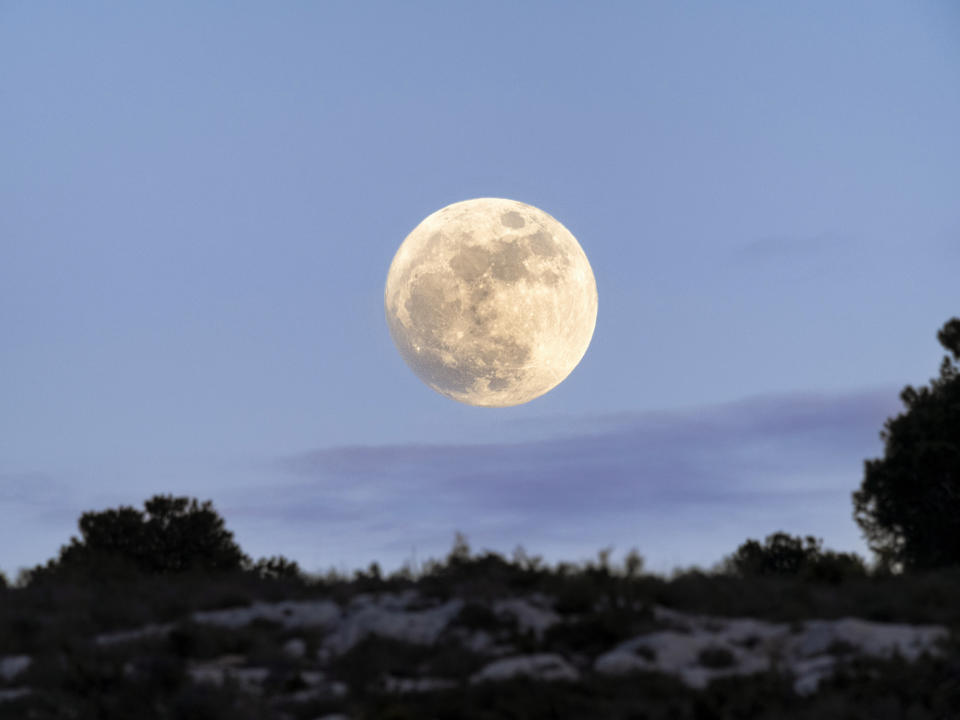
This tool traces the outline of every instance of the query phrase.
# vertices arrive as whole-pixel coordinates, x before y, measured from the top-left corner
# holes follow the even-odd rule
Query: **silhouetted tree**
[[[858,555],[822,549],[822,540],[809,536],[804,538],[780,532],[767,536],[763,544],[756,540],[751,539],[742,544],[735,553],[725,560],[723,569],[734,574],[745,576],[801,576],[814,580],[835,582],[852,575],[865,575],[866,569],[863,561]]]
[[[886,422],[881,436],[885,444],[884,457],[865,461],[865,474],[860,489],[853,494],[854,516],[864,533],[869,545],[884,564],[910,569],[926,569],[960,564],[960,364],[960,318],[953,318],[937,333],[938,340],[951,355],[943,357],[939,377],[932,379],[929,387],[905,387],[900,396],[907,410]]]
[[[128,506],[96,512],[85,512],[78,521],[81,538],[72,538],[70,544],[61,548],[59,558],[48,565],[48,570],[90,570],[96,567],[124,567],[151,574],[178,573],[191,570],[214,571],[233,571],[249,566],[250,561],[236,543],[210,501],[200,502],[192,498],[157,495],[144,502],[144,512]]]
[[[450,566],[464,565],[470,562],[471,554],[471,549],[466,536],[458,530],[455,534],[454,543],[447,557],[447,564]]]

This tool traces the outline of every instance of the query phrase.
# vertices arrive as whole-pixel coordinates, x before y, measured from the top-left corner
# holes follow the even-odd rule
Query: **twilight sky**
[[[400,563],[445,554],[457,529],[477,547],[509,553],[518,543],[550,560],[581,560],[612,544],[616,557],[636,545],[654,570],[716,562],[744,539],[782,530],[821,536],[829,547],[864,551],[849,503],[885,418],[899,410],[899,388],[934,376],[941,354],[935,331],[960,309],[960,7],[950,0],[777,3],[354,2],[85,4],[12,1],[0,3],[0,567],[9,574],[54,555],[84,510],[140,503],[154,492],[211,498],[248,554],[285,554],[309,569]],[[592,262],[601,303],[594,340],[580,366],[555,390],[525,406],[490,410],[457,404],[429,390],[406,368],[390,341],[383,315],[383,284],[396,247],[422,218],[450,202],[481,196],[509,197],[541,207],[571,229]]]

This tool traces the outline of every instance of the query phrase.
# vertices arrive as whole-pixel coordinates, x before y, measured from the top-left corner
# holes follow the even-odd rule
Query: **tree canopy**
[[[86,512],[79,519],[80,538],[73,537],[68,545],[62,547],[58,558],[47,567],[51,570],[77,569],[88,571],[94,567],[123,567],[150,574],[178,573],[192,570],[211,571],[233,571],[245,567],[250,561],[237,544],[209,500],[200,504],[196,499],[158,494],[145,502],[143,511],[127,506],[101,511]]]
[[[743,543],[734,554],[724,560],[723,569],[733,574],[743,576],[801,576],[807,579],[837,582],[847,577],[867,574],[862,558],[854,554],[822,550],[822,540],[811,536],[804,537],[792,536],[780,531],[767,537],[763,543],[750,539]]]
[[[938,333],[937,339],[949,353],[941,362],[939,376],[933,379],[928,387],[905,387],[900,396],[907,410],[887,420],[881,433],[885,446],[883,458],[866,460],[864,476],[860,489],[853,494],[854,516],[864,533],[870,547],[887,564],[913,570],[960,565],[960,318],[951,318]]]

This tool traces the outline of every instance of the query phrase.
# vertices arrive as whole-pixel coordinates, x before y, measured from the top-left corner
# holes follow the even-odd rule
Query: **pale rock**
[[[794,677],[794,690],[799,695],[808,695],[814,693],[818,689],[820,681],[832,675],[836,668],[837,658],[826,654],[810,658],[795,660],[790,667]]]
[[[396,678],[388,675],[383,678],[383,687],[386,692],[402,694],[407,693],[418,693],[429,692],[454,688],[457,684],[453,681],[448,679],[428,677],[412,678]]]
[[[317,687],[326,681],[326,674],[320,671],[300,671],[299,674],[300,679],[309,687]]]
[[[470,631],[464,628],[456,628],[451,632],[451,637],[456,640],[466,649],[478,654],[493,656],[501,656],[515,652],[515,648],[508,644],[497,643],[490,634],[482,630]]]
[[[470,682],[474,684],[491,681],[502,681],[521,676],[539,680],[550,681],[562,680],[575,681],[579,679],[579,672],[562,657],[552,653],[538,654],[505,658],[490,663],[470,678]]]
[[[948,631],[943,626],[919,626],[876,623],[853,618],[808,621],[795,628],[783,623],[770,623],[749,618],[728,618],[694,615],[658,607],[654,611],[655,618],[673,628],[644,634],[620,644],[594,660],[594,671],[606,674],[623,674],[636,671],[655,671],[677,676],[690,687],[702,688],[715,678],[727,675],[747,675],[775,668],[789,672],[794,676],[794,689],[799,695],[815,692],[821,680],[834,672],[837,662],[831,651],[846,649],[855,654],[886,658],[898,653],[908,660],[915,660],[924,652],[937,652],[937,643],[947,637]],[[700,662],[700,653],[710,647],[723,648],[731,654],[733,661],[728,667],[704,667]]]
[[[27,669],[32,663],[31,657],[26,655],[13,655],[11,656],[0,656],[0,679],[7,681],[12,680]]]
[[[539,641],[549,628],[560,621],[560,616],[547,606],[548,601],[542,596],[535,595],[528,598],[513,598],[496,601],[493,606],[494,612],[498,615],[508,615],[514,617],[521,632],[532,631]]]
[[[455,599],[436,607],[411,611],[406,611],[399,607],[390,605],[382,606],[372,601],[359,604],[358,609],[349,611],[342,621],[325,640],[323,646],[324,658],[344,653],[368,636],[375,635],[421,645],[432,645],[462,608],[464,602],[460,599]]]
[[[307,648],[305,640],[301,638],[291,638],[284,643],[282,650],[285,655],[292,659],[300,659],[305,657]]]
[[[283,701],[297,703],[304,703],[322,699],[330,694],[325,688],[317,687],[311,687],[285,694],[282,697]]]
[[[258,693],[262,685],[270,675],[270,669],[262,667],[238,667],[236,656],[223,656],[212,661],[192,663],[188,666],[187,671],[193,681],[199,684],[209,684],[221,686],[229,679],[235,681],[245,692]]]
[[[286,628],[315,627],[327,627],[336,623],[341,617],[341,611],[338,605],[332,601],[320,600],[318,601],[287,601],[272,603],[256,602],[248,606],[196,612],[191,616],[195,622],[231,628],[243,627],[256,620],[264,620],[277,623]]]
[[[687,685],[697,688],[705,687],[713,678],[734,674],[749,674],[769,669],[769,660],[764,656],[757,657],[711,633],[686,633],[667,630],[645,634],[621,644],[612,651],[599,656],[594,663],[594,670],[604,674],[622,674],[637,670],[662,672],[679,676]],[[702,666],[699,661],[700,653],[709,648],[723,648],[732,654],[733,661],[728,667],[710,668]],[[652,658],[647,658],[643,652],[654,654]]]
[[[94,638],[94,642],[99,645],[109,645],[135,641],[147,638],[161,636],[169,634],[175,626],[174,622],[164,624],[149,624],[141,628],[131,630],[100,634]]]
[[[327,627],[336,623],[341,617],[340,607],[330,601],[286,601],[274,603],[256,602],[251,605],[207,611],[198,611],[189,616],[194,622],[229,628],[238,628],[246,626],[255,620],[264,620],[278,623],[286,628],[313,627]],[[96,644],[107,645],[132,641],[167,634],[176,626],[173,622],[165,624],[151,624],[138,629],[104,634],[95,637]]]
[[[855,618],[843,618],[838,620],[814,620],[805,622],[803,631],[790,644],[790,649],[797,655],[810,656],[827,652],[833,646],[840,645],[849,646],[863,654],[888,659],[898,652],[905,660],[914,661],[924,652],[936,646],[937,642],[947,636],[947,630],[941,626],[896,624],[871,622]]]
[[[325,673],[320,671],[311,671],[303,670],[298,673],[300,679],[307,687],[298,691],[284,695],[283,700],[302,703],[318,699],[323,699],[331,696],[340,697],[346,695],[347,689],[344,684],[336,681],[329,682]]]
[[[28,695],[32,693],[31,688],[21,687],[16,687],[14,688],[8,688],[0,689],[0,702],[12,701]]]

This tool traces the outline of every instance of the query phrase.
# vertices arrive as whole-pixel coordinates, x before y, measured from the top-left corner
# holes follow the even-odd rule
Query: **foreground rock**
[[[420,645],[432,645],[464,606],[463,600],[455,599],[435,607],[411,610],[405,605],[400,605],[394,596],[378,599],[362,596],[360,602],[355,601],[325,641],[320,657],[343,654],[367,637],[373,635]]]
[[[776,669],[790,673],[795,677],[794,688],[799,695],[815,692],[821,679],[832,675],[842,658],[854,655],[890,659],[896,654],[914,662],[923,652],[937,653],[939,642],[947,638],[948,630],[941,626],[919,626],[876,623],[853,618],[834,620],[814,620],[792,625],[755,620],[689,615],[657,607],[655,617],[677,628],[640,635],[595,658],[595,672],[606,674],[622,674],[638,671],[661,672],[677,676],[690,687],[703,688],[714,678],[732,675],[747,675]]]
[[[13,680],[30,666],[32,661],[30,657],[26,655],[14,655],[12,656],[0,656],[0,680],[6,681]]]
[[[576,681],[580,679],[580,673],[560,655],[548,653],[522,656],[501,659],[486,666],[470,678],[470,682],[474,684],[485,682],[510,680],[519,677],[525,677],[536,680],[551,681]]]
[[[594,676],[652,672],[674,676],[692,688],[703,688],[716,678],[776,671],[790,674],[796,694],[811,694],[848,659],[858,657],[918,659],[923,653],[937,654],[949,633],[945,627],[878,623],[852,618],[785,624],[745,618],[729,618],[688,614],[665,608],[635,609],[649,629],[590,656],[559,653],[557,640],[583,616],[558,614],[551,598],[541,595],[500,598],[483,602],[458,598],[433,600],[411,591],[358,595],[342,605],[327,599],[267,603],[191,613],[178,623],[157,624],[98,636],[92,640],[112,652],[129,652],[131,672],[137,672],[137,652],[147,652],[156,639],[189,625],[206,625],[239,635],[255,624],[262,652],[258,659],[238,654],[184,660],[188,678],[197,685],[232,686],[249,695],[269,695],[269,701],[286,705],[347,697],[349,684],[359,682],[337,663],[365,640],[386,640],[416,659],[429,655],[429,648],[442,648],[457,660],[456,669],[425,661],[413,668],[394,666],[372,682],[379,692],[402,694],[451,691],[469,684],[494,683],[519,678],[550,682],[580,682]],[[0,682],[19,685],[0,688],[0,701],[16,700],[31,692],[21,677],[31,664],[31,658],[23,655],[0,657]],[[275,647],[263,654],[264,633],[268,647],[275,633]]]

